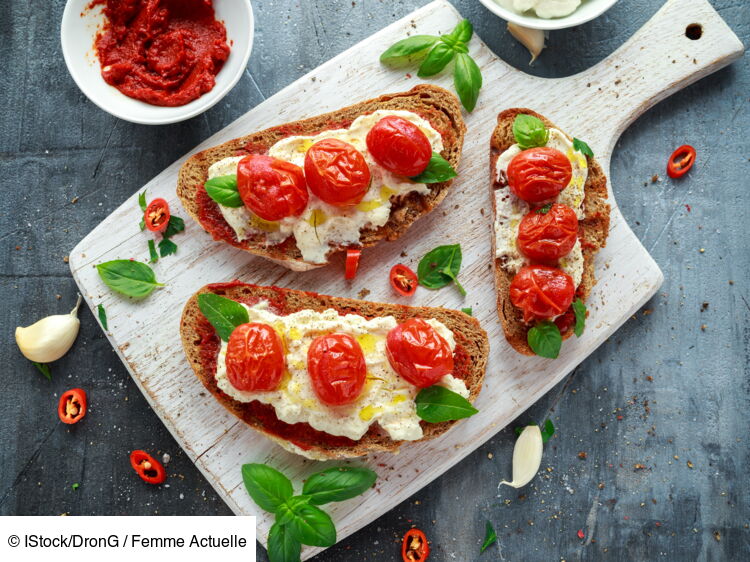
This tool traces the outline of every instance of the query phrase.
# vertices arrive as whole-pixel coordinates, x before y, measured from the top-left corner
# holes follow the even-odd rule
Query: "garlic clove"
[[[543,448],[543,441],[540,429],[537,425],[529,425],[524,428],[517,440],[514,448],[512,465],[513,465],[513,482],[501,481],[500,483],[516,488],[522,487],[529,483],[537,473],[540,467],[541,463]]]
[[[534,29],[525,27],[509,22],[507,26],[508,30],[514,38],[526,47],[532,56],[532,58],[529,64],[533,63],[545,47],[545,34],[543,30]]]
[[[16,342],[23,355],[29,360],[40,363],[47,363],[57,360],[67,353],[76,339],[80,326],[80,321],[77,315],[82,298],[79,294],[76,305],[69,314],[48,316],[27,327],[17,327],[15,332]]]

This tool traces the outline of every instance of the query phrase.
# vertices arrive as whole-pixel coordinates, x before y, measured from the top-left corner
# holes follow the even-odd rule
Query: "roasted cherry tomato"
[[[575,313],[573,309],[569,308],[565,313],[555,319],[554,322],[557,326],[561,334],[565,334],[572,329],[575,324],[576,320]]]
[[[170,217],[170,211],[167,201],[162,198],[158,198],[151,201],[148,205],[144,213],[144,223],[147,229],[154,232],[163,232],[167,227]]]
[[[366,367],[364,355],[358,342],[349,334],[334,333],[315,337],[308,350],[307,366],[314,391],[320,400],[329,405],[335,406],[348,404],[354,402],[362,392],[366,379]]]
[[[306,154],[304,166],[305,176],[310,189],[318,198],[331,205],[341,207],[357,205],[362,199],[369,188],[371,177],[371,173],[363,155],[352,145],[337,139],[325,139],[312,145]]]
[[[412,384],[420,388],[425,388],[433,385],[445,375],[453,372],[454,365],[453,354],[448,343],[432,326],[422,319],[412,318],[394,328],[388,333],[386,341],[386,354],[392,368],[403,378]]]
[[[539,265],[529,265],[521,268],[511,282],[509,293],[512,304],[523,311],[524,321],[528,323],[537,320],[549,319],[564,313],[570,306],[574,297],[575,289],[573,278],[558,268]]]
[[[420,530],[416,528],[412,528],[405,533],[402,544],[402,558],[403,562],[424,562],[428,558],[430,550],[425,534]]]
[[[545,208],[533,210],[524,216],[519,225],[517,243],[518,248],[525,256],[534,261],[545,263],[554,263],[571,251],[576,242],[578,235],[578,221],[575,211],[566,205],[555,203],[545,213]]]
[[[283,343],[278,333],[269,324],[257,323],[248,323],[237,326],[231,333],[227,347],[226,360],[227,375],[230,383],[237,389],[243,391],[271,391],[277,388],[283,374],[285,365]]]
[[[415,273],[409,268],[402,264],[395,264],[390,271],[390,281],[391,285],[396,292],[403,296],[410,296],[414,294],[417,288],[418,283],[418,279]]]
[[[684,145],[676,149],[668,161],[667,170],[669,177],[674,178],[679,178],[686,174],[692,167],[695,161],[696,155],[696,151],[691,145]]]
[[[288,162],[265,155],[249,155],[242,159],[237,166],[237,182],[239,194],[245,206],[262,219],[268,221],[277,221],[289,216],[299,216],[307,206],[309,197],[303,171],[300,167]]]
[[[58,405],[58,416],[63,423],[70,424],[74,424],[81,420],[85,415],[87,410],[87,396],[85,390],[78,388],[74,388],[63,393],[60,398]]]
[[[397,175],[412,177],[418,175],[423,172],[429,163],[432,153],[431,145],[425,134],[412,122],[397,116],[386,116],[376,123],[368,133],[366,138],[366,142],[368,150],[377,163],[387,170]]]
[[[130,462],[132,467],[143,480],[150,484],[160,484],[166,480],[166,473],[164,468],[160,462],[156,460],[149,454],[142,450],[134,450],[130,455]]]
[[[358,268],[359,262],[361,255],[361,249],[348,249],[346,254],[345,269],[345,279],[350,280],[355,278]]]
[[[512,192],[521,199],[530,203],[540,203],[554,198],[569,184],[572,177],[572,166],[570,160],[561,152],[555,149],[547,147],[539,147],[522,151],[512,159],[507,169],[508,184]]]

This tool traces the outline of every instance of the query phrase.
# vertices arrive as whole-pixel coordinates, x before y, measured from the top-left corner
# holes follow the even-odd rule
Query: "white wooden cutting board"
[[[340,540],[375,519],[446,471],[522,413],[601,344],[657,290],[663,279],[662,273],[624,221],[610,189],[611,229],[607,247],[598,256],[596,266],[597,283],[589,303],[590,315],[584,337],[568,339],[559,358],[553,361],[517,355],[505,342],[496,313],[491,263],[491,206],[488,185],[488,142],[499,110],[524,105],[547,116],[566,131],[589,142],[608,175],[611,152],[619,135],[633,120],[657,102],[690,83],[722,67],[741,55],[743,46],[706,0],[670,0],[632,39],[600,64],[578,75],[560,79],[539,79],[507,66],[475,36],[470,52],[480,66],[485,81],[476,110],[465,118],[468,129],[458,178],[439,210],[415,224],[401,240],[365,250],[357,280],[346,283],[341,262],[307,273],[295,273],[214,240],[189,218],[185,233],[176,237],[179,253],[159,261],[154,267],[159,280],[167,285],[139,303],[113,293],[102,284],[93,266],[116,258],[148,259],[147,234],[139,232],[137,191],[70,252],[70,268],[90,307],[105,305],[109,320],[109,338],[148,401],[211,484],[236,514],[258,515],[258,536],[264,542],[273,517],[259,510],[248,497],[241,482],[240,465],[247,462],[267,462],[291,476],[296,484],[325,465],[290,455],[227,413],[203,388],[184,358],[177,329],[184,301],[204,284],[234,279],[350,297],[367,287],[370,300],[395,301],[386,274],[393,264],[403,261],[415,268],[420,257],[438,244],[461,243],[465,260],[459,278],[469,294],[463,301],[452,287],[433,292],[420,288],[410,304],[452,307],[470,306],[490,336],[491,355],[482,393],[476,403],[481,412],[436,440],[404,447],[399,455],[381,454],[363,460],[380,475],[376,488],[356,500],[326,506],[336,522]],[[408,33],[448,33],[462,17],[446,0],[437,0],[372,36],[288,86],[200,145],[197,151],[256,130],[330,110],[384,93],[407,90],[420,80],[379,66],[378,54]],[[149,198],[165,197],[176,214],[187,217],[175,195],[176,175],[183,157],[138,191],[147,188]],[[702,38],[693,41],[684,36],[687,25],[702,24]],[[448,73],[434,82],[452,90]],[[305,558],[321,549],[306,549]]]

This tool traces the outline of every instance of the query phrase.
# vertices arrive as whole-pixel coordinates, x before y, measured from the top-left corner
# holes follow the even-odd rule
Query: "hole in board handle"
[[[685,36],[691,40],[697,40],[702,37],[703,29],[701,24],[696,23],[692,23],[687,26],[685,30]]]

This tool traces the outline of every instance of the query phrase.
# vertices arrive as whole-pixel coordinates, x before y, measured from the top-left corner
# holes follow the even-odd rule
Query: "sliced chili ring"
[[[143,450],[134,450],[130,455],[130,462],[132,467],[141,478],[141,479],[150,484],[160,484],[166,480],[166,473],[162,464]]]
[[[74,388],[63,393],[60,398],[58,405],[58,416],[63,423],[70,424],[75,424],[85,416],[87,408],[87,399],[86,392],[82,389],[78,388]]]
[[[692,167],[695,161],[696,155],[696,151],[691,145],[682,145],[673,152],[667,164],[667,172],[670,178],[679,178],[686,174]]]
[[[162,198],[158,198],[151,201],[148,205],[144,214],[144,223],[147,229],[154,232],[162,232],[166,229],[170,219],[170,212],[168,202]]]
[[[359,262],[361,255],[361,249],[348,249],[346,254],[345,271],[345,279],[349,280],[353,279],[356,275],[358,268]]]
[[[402,556],[403,562],[424,562],[428,558],[430,550],[425,534],[420,530],[416,528],[412,528],[405,533],[402,544]]]
[[[391,285],[396,292],[403,296],[412,296],[416,291],[418,283],[418,279],[415,273],[408,267],[400,263],[393,266],[390,272],[390,281]]]

